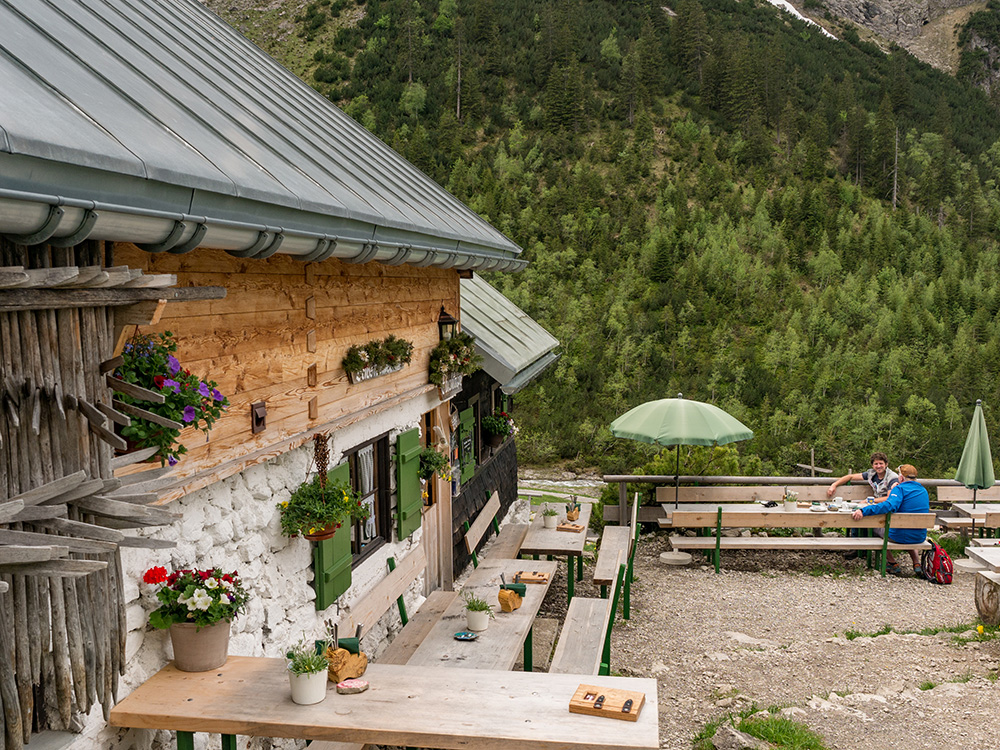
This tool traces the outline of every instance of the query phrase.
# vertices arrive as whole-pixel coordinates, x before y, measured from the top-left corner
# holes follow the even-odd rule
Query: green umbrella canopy
[[[992,458],[987,429],[981,403],[978,399],[961,459],[954,480],[961,482],[967,487],[975,490],[993,487],[995,479]]]
[[[647,402],[632,409],[612,422],[609,429],[617,437],[667,446],[676,445],[700,445],[709,446],[753,438],[753,432],[738,420],[726,412],[711,404],[678,397]]]

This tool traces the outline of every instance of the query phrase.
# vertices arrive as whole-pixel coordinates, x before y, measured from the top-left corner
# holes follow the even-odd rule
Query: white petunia
[[[215,578],[209,578],[204,581],[205,588],[210,589],[216,589],[219,585],[219,581]]]
[[[197,589],[195,592],[189,605],[189,609],[198,609],[203,611],[207,610],[213,601],[212,597],[203,589]]]

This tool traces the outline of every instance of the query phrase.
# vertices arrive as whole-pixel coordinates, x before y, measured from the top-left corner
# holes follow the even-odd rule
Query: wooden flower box
[[[399,364],[391,366],[381,367],[370,366],[354,372],[348,371],[347,373],[350,384],[357,384],[361,382],[396,372],[403,368],[404,364]]]
[[[451,398],[461,390],[463,376],[460,374],[454,374],[446,377],[442,383],[438,387],[440,399],[443,401]]]

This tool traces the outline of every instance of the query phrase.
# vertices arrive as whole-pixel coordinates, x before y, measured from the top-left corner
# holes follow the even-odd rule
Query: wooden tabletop
[[[591,503],[580,503],[580,511],[579,518],[571,523],[581,525],[585,528],[579,532],[560,531],[554,528],[550,529],[544,528],[542,512],[537,510],[520,549],[521,554],[564,556],[582,556],[584,548],[591,511]],[[566,511],[564,505],[552,505],[559,510],[558,523],[566,523]]]
[[[988,547],[970,546],[965,549],[966,554],[969,558],[986,566],[993,572],[1000,572],[1000,548],[994,546]]]
[[[964,516],[972,518],[977,522],[986,521],[986,513],[1000,513],[1000,503],[993,503],[977,501],[974,508],[972,502],[964,503],[953,503],[952,508]]]
[[[292,704],[284,659],[231,656],[223,667],[207,672],[185,674],[168,665],[114,707],[109,717],[112,726],[274,737],[455,749],[474,747],[480,750],[652,750],[659,748],[656,679],[609,677],[370,664],[364,678],[372,685],[365,694],[339,696],[330,684],[325,701],[307,707]],[[646,700],[636,723],[569,713],[569,700],[580,684],[645,692]]]
[[[462,588],[460,596],[453,601],[407,662],[412,665],[505,670],[513,667],[557,569],[556,562],[498,559],[485,559],[471,574]],[[502,612],[497,599],[502,573],[508,583],[512,583],[517,571],[549,573],[548,582],[543,584],[526,584],[526,594],[520,608],[510,613]],[[464,595],[468,592],[485,599],[493,605],[495,617],[474,641],[459,641],[454,638],[454,633],[467,630]]]

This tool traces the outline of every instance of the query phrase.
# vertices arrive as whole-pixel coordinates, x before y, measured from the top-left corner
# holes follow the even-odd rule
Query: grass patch
[[[961,536],[957,537],[945,536],[943,532],[937,532],[931,531],[927,535],[935,540],[949,555],[953,559],[961,558],[965,556],[964,548],[968,545]]]
[[[825,563],[821,563],[816,565],[809,570],[809,575],[813,577],[819,577],[829,575],[835,578],[843,577],[848,573],[843,566]]]
[[[783,750],[827,750],[821,736],[809,729],[806,725],[777,714],[781,709],[781,705],[768,707],[769,717],[753,717],[761,710],[754,705],[736,714],[731,713],[705,724],[693,740],[693,750],[714,750],[715,746],[712,740],[720,726],[727,722],[740,731],[756,738],[770,743],[776,748]]]
[[[962,684],[967,683],[972,680],[973,675],[971,671],[962,674],[947,681],[950,683],[955,683]]]
[[[937,686],[935,682],[929,681],[925,681],[918,686],[920,690],[925,691],[930,690]]]
[[[847,640],[853,640],[862,637],[876,637],[882,635],[886,635],[893,631],[892,625],[887,624],[879,630],[874,632],[868,633],[862,631],[848,630],[844,633]]]

